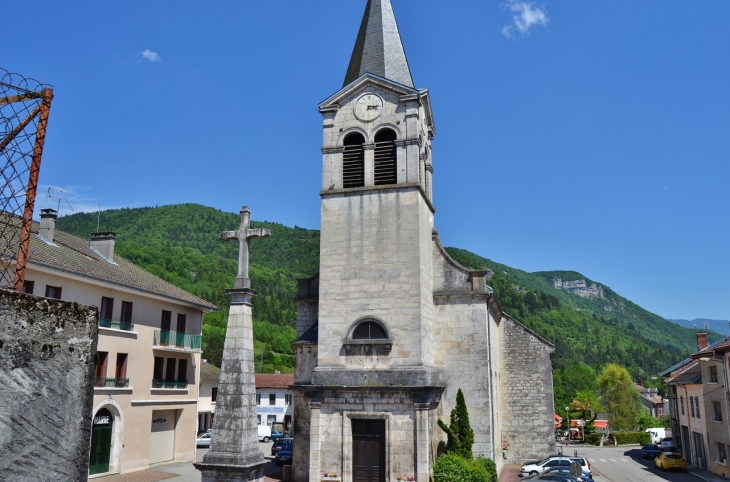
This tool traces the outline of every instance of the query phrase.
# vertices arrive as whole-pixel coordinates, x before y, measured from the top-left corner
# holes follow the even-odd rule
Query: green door
[[[110,459],[112,434],[112,425],[113,417],[109,414],[107,410],[103,409],[99,411],[94,419],[94,424],[92,427],[92,432],[89,467],[89,475],[104,473],[108,472]]]

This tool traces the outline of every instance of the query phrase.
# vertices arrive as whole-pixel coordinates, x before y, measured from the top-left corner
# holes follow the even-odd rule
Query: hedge
[[[468,460],[453,454],[443,453],[436,461],[433,468],[433,478],[434,482],[497,482],[496,464],[490,459],[485,459],[480,457],[475,460]]]
[[[646,432],[618,432],[611,434],[616,440],[619,445],[627,445],[636,444],[643,445],[651,442],[650,434]]]

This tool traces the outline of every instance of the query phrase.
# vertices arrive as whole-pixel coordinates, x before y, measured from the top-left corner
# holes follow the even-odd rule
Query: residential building
[[[284,430],[291,428],[293,421],[293,394],[290,387],[294,382],[294,374],[268,374],[258,373],[255,376],[256,382],[257,421],[259,425],[267,425],[271,426],[277,424]]]
[[[657,387],[647,387],[643,386],[643,380],[639,377],[635,383],[635,387],[639,393],[641,397],[642,404],[648,409],[651,416],[658,419],[669,412],[669,400],[659,395]]]
[[[218,388],[221,371],[221,369],[204,361],[201,363],[200,374],[198,410],[198,433],[203,433],[212,429],[215,410],[215,405],[217,400]]]
[[[728,422],[727,381],[730,376],[727,366],[730,349],[730,336],[709,346],[706,333],[697,333],[698,350],[695,354],[661,373],[669,389],[669,407],[674,443],[690,464],[726,477],[730,476],[727,453],[730,448],[730,426]]]
[[[202,341],[202,313],[216,309],[213,305],[151,274],[115,253],[115,232],[96,233],[86,240],[55,229],[56,210],[43,209],[40,223],[33,222],[24,292],[99,307],[99,330],[98,349],[94,362],[94,401],[91,449],[90,474],[122,473],[145,469],[152,465],[168,461],[193,461],[197,421],[198,379]]]
[[[294,374],[260,374],[255,374],[256,384],[257,418],[259,425],[277,425],[284,430],[292,428],[293,415],[292,392],[289,387],[294,383]],[[198,411],[198,433],[205,432],[212,428],[219,381],[221,369],[203,361],[201,365]]]

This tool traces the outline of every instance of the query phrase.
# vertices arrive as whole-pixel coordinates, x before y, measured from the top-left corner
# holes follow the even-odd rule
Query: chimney
[[[697,332],[696,336],[697,338],[697,342],[698,350],[701,350],[700,351],[704,349],[708,346],[707,337],[707,333],[705,332]]]
[[[57,211],[52,209],[41,209],[41,219],[39,231],[39,235],[49,242],[53,243],[56,219],[57,219]]]
[[[113,262],[116,233],[111,231],[102,232],[92,233],[90,243],[90,247],[95,250],[110,262]]]

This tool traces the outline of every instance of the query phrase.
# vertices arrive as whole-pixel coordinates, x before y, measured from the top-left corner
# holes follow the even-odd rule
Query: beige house
[[[198,432],[203,433],[212,429],[218,390],[221,369],[204,361],[202,361],[200,369],[199,397],[198,402]]]
[[[192,461],[194,457],[197,420],[196,413],[202,339],[202,314],[214,310],[215,306],[153,275],[114,253],[115,233],[94,233],[89,241],[55,229],[56,211],[47,208],[42,212],[40,224],[33,223],[24,291],[31,294],[97,306],[100,312],[98,351],[95,361],[95,384],[90,466],[90,475],[128,472],[145,469],[154,464],[170,461]]]

